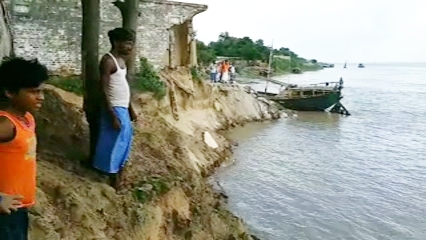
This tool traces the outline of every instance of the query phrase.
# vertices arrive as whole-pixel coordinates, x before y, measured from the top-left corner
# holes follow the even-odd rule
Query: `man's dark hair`
[[[27,88],[34,88],[38,87],[49,78],[48,71],[46,67],[40,63],[37,59],[27,60],[18,57],[16,58],[8,58],[3,61],[0,66],[0,98],[5,98],[5,92],[8,91],[15,93],[19,92],[19,90]]]
[[[117,41],[135,41],[135,36],[136,34],[134,30],[123,28],[116,28],[114,29],[109,31],[108,34],[111,45],[114,46],[114,42]]]

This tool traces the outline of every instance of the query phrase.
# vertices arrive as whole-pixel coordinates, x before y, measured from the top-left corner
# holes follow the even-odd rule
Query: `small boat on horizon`
[[[364,68],[365,66],[361,63],[359,63],[358,66],[358,68]]]

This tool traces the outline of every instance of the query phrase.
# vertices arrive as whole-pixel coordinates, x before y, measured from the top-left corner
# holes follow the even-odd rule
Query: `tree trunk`
[[[117,1],[113,3],[120,10],[122,17],[122,24],[123,28],[131,29],[132,30],[136,32],[137,31],[138,21],[138,5],[140,1],[141,0],[124,0],[124,2],[120,1],[117,0]],[[132,79],[133,79],[135,73],[136,47],[135,48],[128,60],[126,64],[128,69],[128,74],[131,80]]]
[[[84,109],[90,130],[90,160],[93,157],[97,144],[100,113],[100,86],[98,60],[99,62],[99,42],[100,20],[100,0],[81,0],[82,2],[83,13],[82,26],[81,63],[82,77],[84,89]]]
[[[4,0],[0,0],[0,22],[1,27],[0,35],[1,33],[0,41],[1,39],[0,46],[1,50],[0,51],[0,60],[1,60],[6,57],[15,57],[13,36],[11,28],[11,18],[5,2]]]

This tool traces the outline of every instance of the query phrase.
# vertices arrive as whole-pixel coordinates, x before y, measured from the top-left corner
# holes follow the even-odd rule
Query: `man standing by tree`
[[[97,169],[111,175],[111,184],[118,190],[121,184],[121,173],[128,159],[131,147],[133,131],[131,121],[136,121],[137,117],[130,103],[130,88],[127,79],[127,71],[126,60],[132,53],[135,40],[135,31],[122,28],[117,28],[108,32],[108,34],[112,47],[111,51],[103,56],[100,65],[100,73],[103,99],[101,108],[100,127],[99,137],[94,158],[93,166]]]

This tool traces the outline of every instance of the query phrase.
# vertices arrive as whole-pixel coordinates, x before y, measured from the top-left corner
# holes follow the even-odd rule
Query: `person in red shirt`
[[[0,240],[27,240],[29,222],[28,221],[28,208],[32,207],[35,203],[36,187],[36,144],[35,121],[33,115],[30,113],[40,108],[44,98],[43,93],[43,84],[48,78],[48,69],[37,61],[39,60],[27,60],[20,58],[9,58],[0,65],[0,101],[1,105],[0,112]]]

